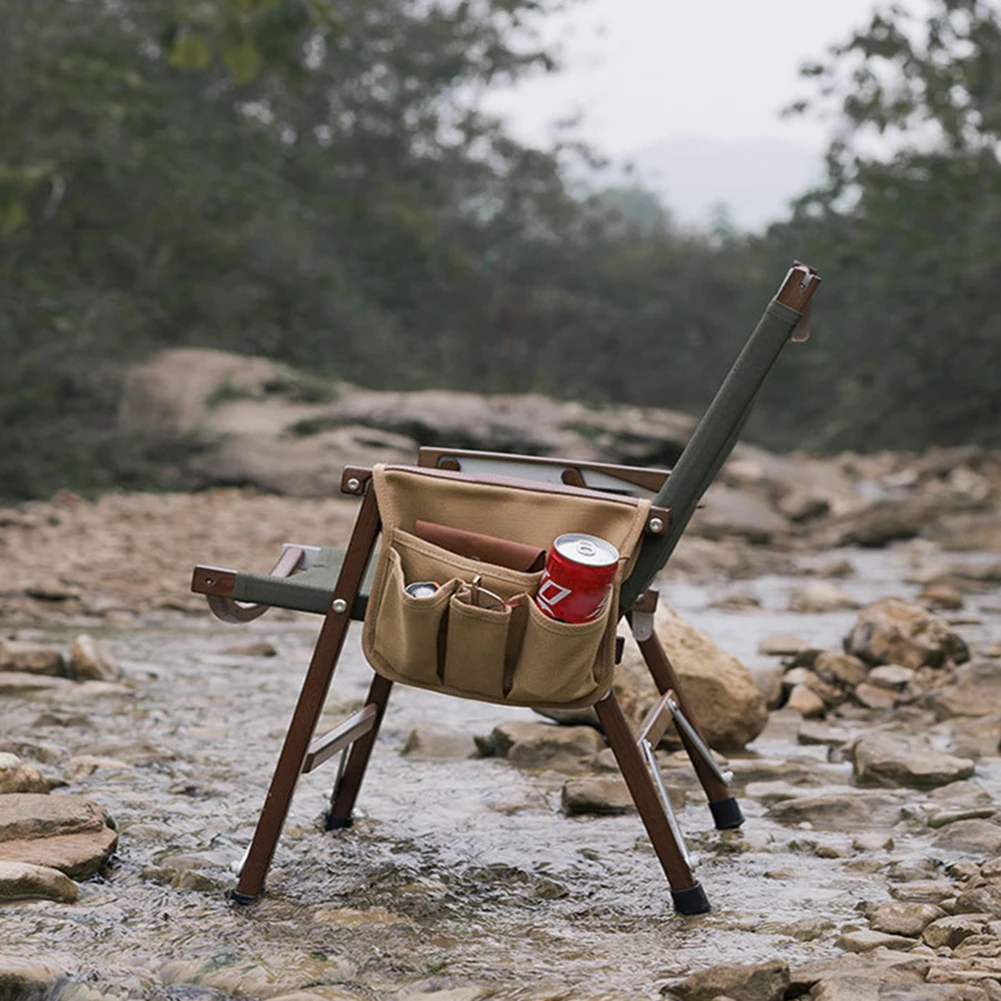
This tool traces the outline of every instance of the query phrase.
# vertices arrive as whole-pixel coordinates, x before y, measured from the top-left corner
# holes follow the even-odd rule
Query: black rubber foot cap
[[[241,893],[234,889],[229,892],[229,900],[234,903],[242,905],[247,905],[255,902],[259,897]]]
[[[708,803],[714,819],[715,827],[719,830],[724,830],[738,828],[744,823],[744,818],[739,805],[735,797],[731,796],[725,799]]]
[[[353,817],[349,816],[345,817],[336,816],[328,812],[325,816],[325,829],[328,831],[338,829],[342,829],[352,827],[354,822]]]
[[[681,915],[693,915],[707,913],[712,910],[704,890],[697,882],[696,885],[686,890],[671,891],[675,910]]]

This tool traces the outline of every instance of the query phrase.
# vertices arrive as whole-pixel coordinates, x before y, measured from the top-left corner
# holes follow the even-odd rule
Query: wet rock
[[[947,916],[941,908],[930,903],[910,902],[889,902],[876,906],[869,916],[871,929],[889,934],[917,938],[931,922]]]
[[[931,828],[936,829],[964,820],[975,819],[985,819],[994,817],[996,813],[994,806],[961,810],[941,810],[934,813],[928,818],[928,824]]]
[[[757,800],[766,806],[795,798],[804,794],[803,787],[794,786],[785,781],[777,780],[776,781],[756,782],[748,783],[742,795],[748,798]]]
[[[873,685],[895,691],[901,691],[915,680],[916,672],[912,669],[897,665],[881,665],[870,670],[866,680]]]
[[[54,995],[57,987],[65,978],[66,972],[58,967],[35,959],[28,959],[7,955],[0,955],[0,997],[14,1001],[46,1001]]]
[[[852,848],[857,851],[867,853],[892,850],[895,844],[893,838],[880,833],[870,832],[863,832],[852,838]]]
[[[857,953],[869,952],[878,948],[897,950],[908,950],[915,945],[914,939],[899,935],[889,934],[869,929],[844,931],[837,939],[837,945],[848,952]]]
[[[805,745],[822,745],[834,748],[841,748],[852,739],[853,735],[850,731],[822,723],[803,722],[799,728],[797,739],[798,743]]]
[[[64,676],[66,672],[65,661],[61,650],[56,647],[20,641],[0,639],[0,671],[57,676]]]
[[[277,656],[277,650],[273,644],[267,641],[259,641],[254,643],[240,644],[226,648],[223,653],[232,656],[257,657],[269,658]]]
[[[852,833],[861,829],[892,826],[900,817],[901,800],[891,793],[859,790],[848,792],[824,792],[807,795],[776,804],[767,811],[767,817],[780,823],[795,825],[808,822],[816,829]]]
[[[994,882],[989,882],[982,885],[969,888],[960,893],[956,901],[956,914],[986,914],[992,919],[1001,919],[1001,884]]]
[[[964,808],[987,805],[993,802],[991,795],[984,787],[973,781],[959,781],[935,789],[928,794],[928,800],[942,807]]]
[[[845,976],[822,982],[813,992],[812,1001],[891,1001],[993,1001],[980,987],[966,984],[942,984],[880,983],[872,978],[852,976]]]
[[[773,709],[782,704],[784,695],[782,682],[783,668],[778,662],[769,664],[751,664],[746,667],[754,684],[764,697],[768,709]]]
[[[411,731],[400,754],[422,760],[451,760],[464,759],[476,756],[477,750],[476,742],[471,735],[459,732],[452,728],[430,724],[422,724]]]
[[[814,719],[823,718],[828,707],[822,697],[806,684],[798,684],[793,687],[784,708],[798,712],[805,719]]]
[[[561,801],[563,810],[569,815],[592,814],[621,814],[635,810],[632,798],[624,781],[620,778],[594,776],[568,780],[563,787]],[[685,790],[681,790],[683,803]]]
[[[46,899],[61,902],[72,903],[78,899],[79,892],[76,883],[61,872],[55,869],[20,862],[0,861],[0,901],[28,899]]]
[[[881,688],[864,681],[861,685],[857,685],[853,694],[857,703],[869,709],[881,710],[893,708],[897,701],[896,693],[892,692],[888,689]]]
[[[790,528],[789,521],[766,500],[757,494],[750,491],[735,489],[717,481],[705,494],[702,505],[691,522],[690,530],[701,537],[718,539],[735,536],[756,544],[770,544],[777,537],[787,534]]]
[[[581,761],[597,754],[604,746],[601,735],[591,727],[584,726],[562,727],[549,724],[516,721],[505,723],[495,728],[487,741],[476,739],[481,752],[488,751],[494,756],[505,757],[515,765],[532,768],[545,766],[555,768],[580,766]]]
[[[842,589],[829,582],[818,580],[814,580],[806,583],[791,594],[789,602],[790,611],[802,613],[826,613],[859,608],[859,602]]]
[[[933,750],[917,739],[888,733],[870,733],[858,739],[851,750],[856,781],[863,785],[899,785],[917,788],[933,788],[969,778],[974,772],[974,762]]]
[[[969,650],[962,638],[942,619],[921,607],[896,598],[884,598],[863,608],[852,630],[845,640],[845,650],[871,665],[895,664],[916,669],[924,666],[939,667],[949,660],[960,664],[969,659]]]
[[[79,634],[73,641],[70,657],[70,665],[73,676],[80,680],[114,681],[121,677],[121,671],[114,657],[103,644],[86,634]]]
[[[752,965],[738,965],[722,964],[702,970],[683,980],[668,984],[662,993],[671,995],[685,1001],[710,1001],[722,995],[738,1001],[782,1001],[790,983],[788,964],[778,959]]]
[[[946,947],[953,948],[969,936],[982,934],[986,931],[987,923],[987,915],[960,914],[943,917],[929,924],[922,933],[922,940],[932,948],[939,948]]]
[[[879,950],[875,953],[846,953],[835,958],[816,961],[795,967],[790,972],[791,983],[789,996],[799,997],[813,989],[815,998],[819,993],[834,1001],[871,1001],[873,988],[882,984],[893,985],[893,991],[900,991],[907,985],[922,985],[929,963],[915,960],[912,956],[898,951]],[[849,986],[855,993],[846,992]]]
[[[0,860],[23,862],[56,869],[75,879],[85,879],[99,871],[115,849],[118,839],[117,833],[108,827],[98,831],[0,842]]]
[[[937,904],[951,897],[955,896],[956,888],[954,884],[945,880],[916,880],[908,883],[891,884],[889,888],[890,893],[896,900],[932,904]]]
[[[758,645],[758,653],[765,656],[790,656],[795,655],[809,648],[810,644],[799,636],[792,634],[772,634],[762,638]]]
[[[959,590],[945,583],[937,583],[926,586],[918,596],[918,602],[931,609],[950,610],[960,610],[963,606],[963,597]]]
[[[167,986],[190,984],[213,989],[225,995],[252,998],[270,998],[310,988],[317,992],[328,984],[334,986],[352,979],[356,970],[351,962],[325,950],[321,957],[316,953],[291,957],[252,956],[235,953],[221,953],[202,959],[171,961],[162,966],[159,972],[161,982]]]
[[[728,611],[741,612],[761,608],[761,601],[755,594],[745,591],[739,590],[730,592],[720,598],[713,600],[708,607]]]
[[[66,777],[69,782],[76,782],[92,774],[99,769],[110,770],[122,770],[131,767],[127,763],[114,758],[91,755],[80,755],[69,759],[66,764]]]
[[[836,653],[828,651],[822,651],[817,656],[813,665],[814,672],[826,681],[835,683],[845,688],[853,688],[859,684],[866,681],[869,674],[869,667],[859,659],[850,655]]]
[[[921,532],[922,537],[934,541],[943,549],[958,551],[968,551],[1001,550],[1001,517],[994,511],[950,514],[930,521]]]
[[[666,603],[661,602],[656,613],[655,627],[706,739],[712,747],[722,750],[740,749],[759,735],[769,719],[765,699],[742,664],[707,636],[694,628]],[[622,663],[616,674],[616,690],[629,717],[638,724],[658,696],[647,668],[632,638],[627,641]]]
[[[979,717],[954,719],[952,725],[952,748],[958,755],[974,758],[997,756],[1001,745],[1001,714]]]
[[[364,926],[402,924],[408,923],[409,919],[379,906],[363,910],[349,908],[323,909],[315,911],[312,915],[312,920],[319,924],[342,927],[359,927]]]
[[[86,878],[98,870],[115,848],[118,834],[106,824],[106,813],[94,804],[78,796],[21,793],[0,796],[0,861],[22,862],[53,868],[75,878]]]
[[[882,498],[872,502],[865,508],[852,512],[821,531],[820,541],[833,546],[856,545],[871,548],[882,547],[891,542],[913,538],[927,525],[941,513],[940,503],[928,498],[914,497],[910,498]]]
[[[1001,663],[990,660],[979,660],[956,669],[945,686],[928,694],[926,700],[928,707],[932,709],[939,720],[965,716],[976,717],[1001,714]]]
[[[18,696],[36,693],[58,693],[71,691],[76,687],[68,679],[53,676],[11,671],[2,671],[0,675],[0,695],[11,695]]]
[[[0,842],[26,838],[36,838],[100,830],[107,825],[107,815],[100,807],[80,796],[66,795],[11,794],[0,796]]]
[[[11,753],[0,753],[0,794],[17,793],[44,793],[49,791],[49,782],[39,771],[16,755]]]
[[[983,856],[993,856],[1001,851],[1001,827],[988,821],[975,819],[961,821],[948,825],[935,836],[932,843],[935,848]]]

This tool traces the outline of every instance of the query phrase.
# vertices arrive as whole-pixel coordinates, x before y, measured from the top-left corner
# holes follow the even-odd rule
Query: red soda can
[[[569,533],[557,537],[551,548],[535,600],[542,612],[552,618],[563,622],[580,623],[595,619],[604,611],[616,572],[619,554],[615,547],[601,538],[581,533]]]

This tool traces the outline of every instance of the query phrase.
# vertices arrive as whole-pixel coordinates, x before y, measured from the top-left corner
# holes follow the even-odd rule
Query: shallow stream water
[[[321,998],[417,998],[439,991],[442,1001],[483,998],[657,998],[666,983],[685,972],[717,963],[781,958],[793,963],[835,954],[838,929],[866,926],[859,906],[888,899],[886,881],[874,873],[891,861],[928,857],[930,830],[916,818],[883,830],[892,848],[853,848],[851,835],[785,827],[766,819],[759,801],[741,800],[747,820],[742,832],[715,833],[701,793],[693,788],[679,817],[715,911],[698,919],[674,916],[666,883],[636,815],[569,819],[559,810],[564,773],[520,771],[502,759],[415,760],[399,754],[413,727],[429,722],[477,736],[510,719],[538,720],[534,714],[396,686],[350,830],[325,833],[317,826],[337,767],[334,762],[302,778],[264,898],[247,908],[227,903],[226,892],[249,840],[318,627],[317,618],[265,618],[243,629],[219,623],[205,616],[154,615],[115,629],[84,623],[116,652],[131,690],[70,705],[62,695],[3,701],[5,737],[47,746],[48,772],[56,775],[73,755],[102,755],[122,761],[122,769],[104,767],[56,792],[82,793],[106,807],[121,833],[117,856],[105,876],[84,883],[78,904],[22,903],[0,910],[0,939],[6,952],[56,962],[100,992],[146,998],[266,997],[306,990]],[[837,649],[855,613],[807,615],[784,611],[800,577],[766,577],[737,585],[701,586],[667,580],[661,594],[697,626],[750,665],[763,663],[756,646],[769,633],[794,632],[818,646]],[[797,744],[798,717],[776,712],[765,732],[734,765],[744,778],[784,778],[790,762],[823,788],[851,784],[851,764],[828,760],[827,748]],[[838,584],[863,602],[892,593],[911,597],[909,549],[848,553],[857,575]],[[323,722],[330,727],[362,703],[371,677],[354,627],[338,669]],[[958,628],[977,642],[1001,641],[1001,618],[990,595],[968,600],[966,613],[983,621]],[[712,609],[712,600],[733,589],[756,594],[763,608],[739,612]],[[1001,800],[1001,759],[980,760],[976,780]],[[257,640],[270,641],[279,653],[271,658],[226,654],[228,647]],[[65,643],[81,623],[22,634]]]

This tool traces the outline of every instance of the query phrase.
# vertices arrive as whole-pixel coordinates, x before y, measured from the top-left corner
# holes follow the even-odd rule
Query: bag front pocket
[[[509,605],[499,609],[478,607],[453,594],[449,601],[449,611],[443,682],[450,688],[482,696],[494,700],[502,700],[505,696],[506,665],[509,661],[509,632],[512,622],[512,609]]]
[[[441,584],[436,593],[428,597],[413,597],[405,591],[407,583],[400,554],[393,548],[388,553],[387,573],[373,644],[376,653],[400,675],[424,685],[440,685],[445,656],[446,616],[450,599],[461,582],[456,578]]]
[[[531,599],[525,602],[527,609],[527,622],[508,697],[513,702],[556,706],[588,698],[600,685],[595,669],[608,638],[608,618],[616,602],[610,601],[603,614],[592,622],[578,623],[565,623],[547,617]]]

